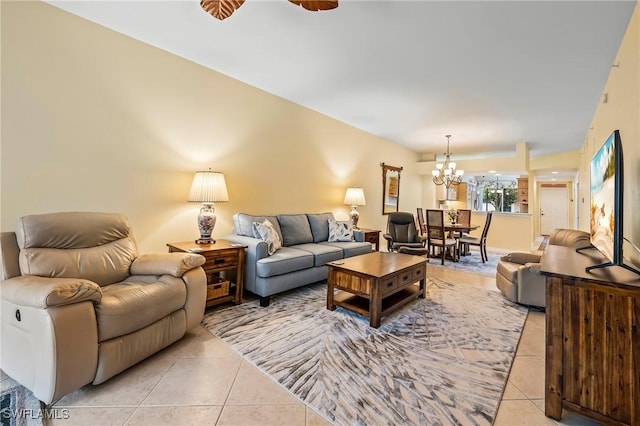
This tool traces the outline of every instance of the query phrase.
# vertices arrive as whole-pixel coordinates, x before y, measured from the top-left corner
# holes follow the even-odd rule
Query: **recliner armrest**
[[[91,301],[95,304],[100,302],[102,296],[102,292],[98,284],[86,279],[70,278],[53,278],[28,275],[8,279],[0,283],[1,293],[1,298],[18,305],[27,306],[38,308],[44,308],[67,305],[85,301]]]
[[[536,274],[539,275],[540,275],[540,271],[542,266],[542,263],[527,263],[524,265],[522,265],[526,268],[531,272]]]
[[[541,279],[544,281],[546,279],[540,273],[542,263],[526,263],[518,268],[518,281],[519,285],[526,285],[526,283],[533,281],[537,281]]]
[[[203,256],[196,254],[175,252],[173,253],[166,253],[146,254],[139,257],[134,260],[131,265],[130,270],[131,275],[171,275],[180,279],[183,274],[192,269],[202,266],[206,260]]]
[[[535,306],[544,307],[546,295],[545,293],[546,285],[546,277],[540,274],[541,263],[526,263],[526,264],[518,268],[518,272],[517,299],[518,303]]]
[[[386,233],[384,235],[383,233],[383,237],[387,242],[387,249],[390,253],[392,250],[393,242],[393,238],[390,234]]]
[[[518,264],[524,265],[528,263],[539,263],[541,260],[541,255],[531,253],[517,252],[513,252],[515,253],[510,253],[501,257],[500,260]]]

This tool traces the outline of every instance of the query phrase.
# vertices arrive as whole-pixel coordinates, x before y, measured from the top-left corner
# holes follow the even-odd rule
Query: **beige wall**
[[[231,215],[238,211],[270,214],[333,211],[338,217],[347,219],[349,207],[342,204],[347,186],[364,186],[367,205],[360,208],[360,226],[384,229],[387,217],[381,214],[382,183],[380,162],[404,167],[401,177],[400,209],[413,212],[422,202],[422,177],[416,173],[417,156],[414,152],[252,87],[39,2],[2,2],[2,65],[1,230],[13,230],[17,219],[26,214],[71,210],[116,211],[129,215],[143,252],[166,250],[165,243],[197,238],[196,218],[200,206],[186,202],[194,170],[212,168],[226,174],[230,201],[217,205],[218,221],[213,236],[220,237],[231,232]]]
[[[164,250],[167,241],[188,240],[197,236],[196,218],[199,206],[185,202],[194,171],[210,167],[225,173],[231,200],[216,207],[219,217],[214,236],[229,234],[233,212],[265,213],[333,211],[339,218],[347,218],[349,208],[342,203],[346,186],[364,186],[368,206],[360,207],[360,226],[384,229],[387,218],[381,214],[381,162],[402,167],[400,210],[415,212],[416,206],[435,207],[435,190],[430,178],[432,162],[406,149],[182,59],[39,2],[2,2],[2,79],[0,221],[1,230],[13,230],[16,220],[24,214],[69,210],[120,211],[130,216],[143,251]],[[625,150],[625,234],[640,246],[640,222],[634,221],[631,212],[639,204],[640,112],[638,11],[637,7],[604,91],[608,93],[608,103],[598,105],[580,157],[579,229],[588,229],[588,161],[612,130],[620,128]],[[536,236],[531,215],[528,225],[516,228],[528,230],[519,242],[510,224],[492,227],[493,247],[507,248],[524,247]],[[561,156],[530,160],[532,169],[552,167]],[[513,169],[529,168],[520,148],[513,157]],[[530,175],[530,192],[535,198],[535,183]],[[531,199],[530,212],[535,212],[536,198]]]
[[[589,164],[592,157],[613,130],[619,129],[623,146],[624,158],[624,236],[640,247],[640,221],[637,216],[640,209],[640,38],[640,3],[637,2],[635,10],[615,59],[603,91],[603,96],[597,107],[581,151],[581,159],[579,193],[579,211],[580,229],[588,230],[590,217],[589,207],[590,203],[589,192]],[[627,243],[623,250],[625,256],[633,256],[633,262],[640,267],[640,255]]]
[[[527,214],[519,214],[499,213],[492,214],[492,219],[487,237],[487,245],[489,248],[527,252],[536,249],[534,242],[530,239],[532,223],[531,215]],[[471,224],[481,226],[470,234],[473,236],[480,237],[486,218],[486,213],[476,212],[472,212]]]

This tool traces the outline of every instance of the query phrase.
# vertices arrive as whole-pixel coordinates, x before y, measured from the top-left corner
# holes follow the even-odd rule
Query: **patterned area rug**
[[[445,260],[445,264],[441,266],[441,262],[439,258],[430,258],[428,268],[434,267],[451,269],[478,274],[486,276],[495,276],[498,262],[501,256],[506,253],[496,253],[488,252],[488,262],[483,263],[479,251],[472,251],[468,256],[460,256],[459,262],[454,262],[450,260]]]
[[[418,299],[383,319],[379,330],[369,327],[367,318],[340,308],[334,311],[326,310],[326,283],[308,286],[273,297],[270,307],[260,307],[257,300],[208,312],[202,324],[245,358],[337,425],[407,424],[456,425],[490,425],[494,419],[505,385],[527,313],[526,308],[513,304],[496,292],[459,284],[453,284],[431,278],[427,283],[427,299]]]
[[[38,426],[43,424],[43,412],[41,409],[41,403],[30,391],[2,373],[3,380],[0,385],[0,425],[5,426]]]

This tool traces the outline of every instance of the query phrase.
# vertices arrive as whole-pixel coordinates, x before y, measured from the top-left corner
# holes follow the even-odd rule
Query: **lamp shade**
[[[194,177],[191,188],[188,200],[190,202],[197,202],[205,204],[209,204],[217,202],[224,202],[229,201],[225,178],[223,173],[210,171],[197,171]]]
[[[352,187],[347,189],[344,200],[344,205],[357,206],[362,206],[366,205],[365,197],[364,193],[363,188],[357,187]]]

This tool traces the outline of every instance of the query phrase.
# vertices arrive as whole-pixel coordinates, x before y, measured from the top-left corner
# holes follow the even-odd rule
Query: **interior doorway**
[[[549,235],[556,228],[569,228],[569,197],[567,184],[547,184],[543,183],[540,187],[539,201],[540,227],[540,235]]]

